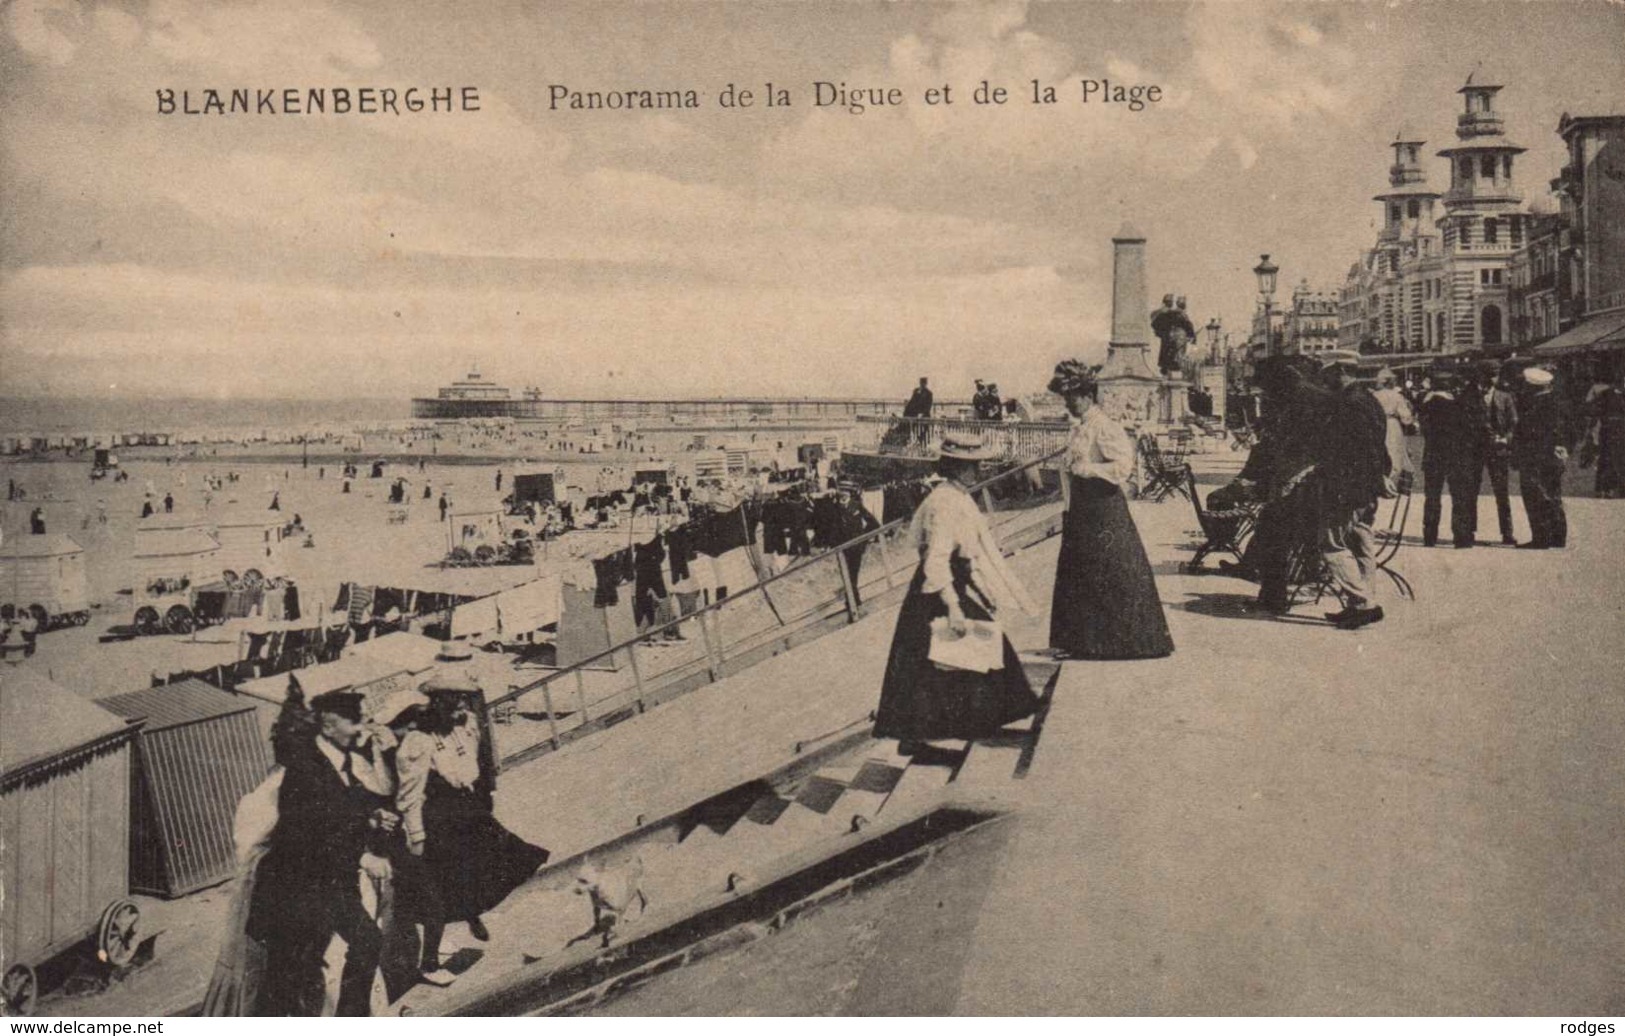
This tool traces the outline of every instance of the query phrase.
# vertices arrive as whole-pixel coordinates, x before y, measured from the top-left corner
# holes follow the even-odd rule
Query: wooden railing
[[[909,457],[934,456],[946,434],[957,433],[980,439],[999,452],[1004,459],[1025,461],[1041,458],[1065,446],[1069,432],[1066,421],[1047,422],[990,421],[952,418],[907,418],[858,415],[856,427],[845,449]]]
[[[632,638],[488,701],[488,707],[497,718],[497,748],[504,767],[527,761],[822,636],[902,598],[919,558],[907,536],[909,519],[901,519],[814,556],[794,560],[785,570],[690,614],[650,628]],[[1002,472],[971,488],[1007,550],[1021,549],[1058,533],[1069,485],[1061,466],[1064,451],[1057,450]],[[847,561],[855,553],[862,556],[856,579]]]

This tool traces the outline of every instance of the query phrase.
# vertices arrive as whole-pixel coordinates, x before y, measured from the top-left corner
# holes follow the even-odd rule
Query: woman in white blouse
[[[876,717],[875,736],[900,739],[906,752],[926,740],[969,740],[994,734],[1003,726],[1035,713],[1039,702],[1007,637],[1002,642],[1002,664],[985,672],[940,666],[931,660],[932,627],[939,619],[949,637],[967,633],[969,620],[993,620],[1011,605],[1033,614],[1037,608],[1006,566],[997,541],[967,489],[977,482],[978,462],[992,458],[979,441],[948,435],[941,449],[938,468],[944,479],[921,504],[914,517],[910,533],[921,560],[900,610]]]
[[[1079,659],[1122,659],[1164,657],[1174,648],[1147,556],[1120,485],[1134,472],[1134,444],[1125,430],[1099,409],[1096,370],[1074,360],[1058,365],[1048,389],[1063,397],[1072,419],[1067,458],[1071,503],[1064,520],[1051,612],[1050,645],[1060,657]]]
[[[467,705],[482,695],[477,685],[456,675],[437,675],[419,688],[429,702],[413,724],[415,728],[401,737],[395,758],[397,782],[396,803],[410,856],[421,862],[422,879],[433,888],[429,895],[421,897],[438,917],[426,920],[421,966],[426,979],[441,982],[438,937],[446,922],[463,921],[477,940],[490,938],[480,915],[495,907],[548,860],[548,852],[515,836],[496,820],[491,810],[490,789],[480,764],[481,736],[478,721]]]

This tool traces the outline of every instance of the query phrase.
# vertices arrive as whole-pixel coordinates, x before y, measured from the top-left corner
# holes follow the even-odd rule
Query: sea
[[[0,397],[0,436],[187,431],[194,429],[257,431],[273,429],[317,429],[371,422],[393,422],[411,419],[411,402],[406,399],[363,398],[316,400],[282,399],[165,398],[132,399]]]

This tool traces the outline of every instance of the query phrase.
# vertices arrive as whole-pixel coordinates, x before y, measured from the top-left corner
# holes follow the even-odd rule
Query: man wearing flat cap
[[[1560,549],[1566,546],[1567,524],[1562,499],[1562,480],[1568,455],[1569,440],[1567,416],[1553,387],[1554,376],[1550,370],[1531,366],[1522,373],[1528,395],[1518,406],[1520,416],[1512,440],[1512,464],[1519,471],[1521,490],[1531,531],[1531,540],[1518,549]]]
[[[1320,483],[1322,511],[1319,524],[1319,543],[1325,564],[1346,607],[1326,617],[1339,626],[1355,627],[1382,620],[1382,609],[1371,603],[1370,580],[1375,568],[1375,539],[1373,528],[1378,499],[1384,490],[1391,463],[1386,442],[1386,418],[1381,405],[1357,378],[1357,366],[1345,361],[1333,361],[1324,371],[1333,394],[1325,404],[1324,419],[1318,422],[1321,438],[1316,450],[1316,479]]]
[[[256,897],[256,909],[249,922],[249,933],[267,944],[266,980],[255,1014],[314,1016],[322,1014],[324,989],[322,962],[333,934],[341,935],[347,946],[336,1011],[339,1016],[367,1016],[370,1012],[371,993],[380,958],[380,929],[362,904],[359,881],[362,870],[381,880],[388,863],[369,853],[370,841],[388,815],[387,800],[369,786],[374,763],[357,744],[363,738],[362,695],[329,691],[310,700],[318,731],[290,747],[278,802],[278,821],[258,880],[275,889],[277,895]]]

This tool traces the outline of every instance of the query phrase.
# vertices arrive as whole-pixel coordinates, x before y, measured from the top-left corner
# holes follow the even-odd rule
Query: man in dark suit
[[[1533,367],[1525,370],[1524,377],[1530,393],[1520,411],[1520,418],[1512,441],[1511,462],[1520,472],[1520,483],[1532,538],[1518,549],[1560,549],[1566,546],[1567,524],[1562,498],[1562,480],[1568,455],[1569,438],[1566,415],[1552,386],[1554,377],[1550,371]]]
[[[1425,546],[1436,546],[1441,516],[1441,496],[1448,485],[1452,502],[1452,535],[1456,547],[1464,548],[1473,546],[1476,530],[1476,471],[1479,428],[1472,422],[1470,410],[1462,406],[1457,392],[1476,392],[1470,385],[1462,389],[1453,374],[1441,371],[1432,377],[1433,386],[1420,404],[1418,415],[1425,444],[1423,463],[1424,483],[1423,541]]]
[[[863,505],[860,486],[852,482],[841,482],[839,486],[838,502],[840,519],[840,542],[844,543],[878,529],[880,523]],[[854,604],[861,604],[861,596],[859,592],[859,579],[862,560],[867,544],[845,548],[843,556],[849,575]]]
[[[904,407],[903,414],[904,418],[930,418],[933,404],[933,394],[929,388],[927,378],[921,376],[918,386],[913,392]]]
[[[319,730],[290,748],[278,802],[278,820],[258,881],[267,886],[257,897],[248,932],[267,944],[266,980],[255,1014],[279,1016],[316,1016],[322,1013],[325,985],[322,975],[323,958],[334,933],[348,945],[336,1011],[338,1016],[367,1016],[382,943],[379,928],[362,904],[359,879],[363,870],[378,879],[388,863],[367,853],[374,830],[388,826],[387,800],[367,785],[373,762],[359,751],[362,695],[331,691],[310,701]]]

